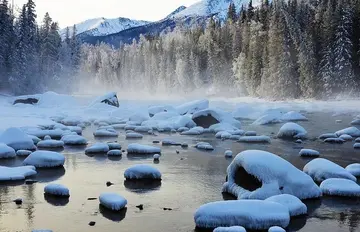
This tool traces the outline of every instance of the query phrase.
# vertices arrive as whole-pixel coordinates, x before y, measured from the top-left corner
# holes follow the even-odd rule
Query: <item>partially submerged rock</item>
[[[0,166],[0,182],[5,181],[10,181],[23,180],[27,177],[32,176],[37,174],[36,169],[34,166],[30,166],[14,167],[8,167]]]
[[[63,197],[70,197],[70,193],[69,189],[65,186],[60,184],[47,184],[44,189],[44,193],[52,196]]]
[[[111,106],[118,107],[119,107],[119,103],[116,92],[111,92],[109,93],[104,95],[97,98],[92,104],[93,105],[97,103],[103,103]]]
[[[14,158],[16,157],[16,153],[14,149],[11,147],[10,147],[3,143],[0,143],[0,159],[9,158]]]
[[[206,150],[210,151],[214,150],[213,146],[210,144],[206,142],[200,142],[198,143],[194,146],[198,149],[202,150]]]
[[[65,145],[72,146],[80,146],[87,145],[87,139],[85,137],[78,135],[66,135],[61,138],[61,141],[63,141]]]
[[[339,178],[332,178],[326,180],[321,183],[320,187],[324,195],[338,196],[349,197],[360,197],[360,186],[355,182],[350,180]]]
[[[234,226],[230,227],[218,227],[213,230],[213,232],[246,232],[246,229],[244,227],[240,226]]]
[[[324,140],[325,143],[338,144],[342,144],[346,141],[340,138],[328,138]]]
[[[307,157],[318,157],[320,156],[320,152],[317,151],[312,149],[302,149],[299,153],[300,156]]]
[[[298,139],[302,139],[307,137],[307,131],[301,126],[295,123],[290,122],[285,124],[280,128],[280,129],[277,136],[280,138],[284,138],[291,139],[293,138]]]
[[[36,146],[34,145],[34,141],[26,134],[21,130],[18,128],[8,128],[7,130],[0,135],[0,143],[4,143],[9,146],[16,150],[35,150]]]
[[[296,197],[292,195],[286,194],[281,194],[283,195],[278,195],[270,197],[265,200],[266,201],[276,202],[283,205],[289,209],[289,212],[291,217],[307,214],[307,207],[301,200]]]
[[[345,169],[349,172],[356,177],[359,177],[360,175],[360,163],[356,163],[348,165]]]
[[[219,109],[211,108],[207,109],[205,109],[197,112],[193,114],[192,119],[196,124],[198,126],[205,127],[203,128],[208,128],[213,125],[220,123],[227,123],[232,125],[237,128],[241,128],[241,122],[237,120],[232,117],[232,115],[226,112]]]
[[[65,159],[64,155],[60,153],[49,151],[36,151],[32,153],[23,161],[23,165],[29,165],[34,166],[38,168],[44,168],[59,167],[64,165]]]
[[[106,154],[109,150],[109,145],[105,143],[96,143],[85,150],[85,153],[88,154],[104,153]]]
[[[114,193],[104,193],[100,195],[99,200],[101,205],[108,209],[115,211],[119,211],[123,209],[124,209],[127,204],[127,200],[123,197],[118,194]]]
[[[238,142],[245,143],[270,143],[271,141],[270,137],[266,136],[244,136],[239,138]]]
[[[34,97],[26,96],[22,96],[18,97],[18,98],[14,100],[13,105],[20,104],[20,103],[22,104],[26,104],[33,105],[38,103],[39,99]]]
[[[124,177],[128,180],[161,180],[161,172],[157,169],[156,168],[149,165],[141,164],[137,165],[135,165],[125,170],[124,175]]]
[[[330,138],[338,138],[338,136],[334,133],[326,133],[321,135],[318,137],[318,138],[322,140],[324,140]]]
[[[350,128],[346,128],[342,130],[335,132],[336,135],[339,136],[346,134],[351,136],[354,137],[360,137],[360,130],[358,128],[354,127],[348,127]]]
[[[161,153],[161,149],[160,148],[146,145],[137,144],[133,143],[135,144],[129,144],[128,147],[127,152],[131,154],[131,153],[138,154],[150,154]]]

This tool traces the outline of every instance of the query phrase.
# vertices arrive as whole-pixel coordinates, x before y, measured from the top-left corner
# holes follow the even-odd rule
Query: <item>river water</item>
[[[122,159],[110,159],[105,156],[86,157],[83,148],[66,148],[63,152],[67,158],[64,168],[52,170],[40,170],[35,179],[40,182],[30,185],[26,185],[22,183],[0,184],[0,232],[30,231],[34,229],[51,229],[56,232],[78,232],[82,231],[105,232],[117,231],[136,232],[186,232],[195,231],[193,215],[197,208],[205,203],[232,198],[221,194],[221,187],[225,180],[227,166],[231,163],[231,159],[225,159],[223,154],[226,149],[230,149],[237,153],[249,149],[259,149],[272,152],[282,157],[301,169],[310,160],[298,157],[298,153],[301,147],[315,149],[321,152],[323,158],[329,159],[343,166],[356,162],[360,162],[360,151],[352,149],[353,141],[340,145],[324,144],[317,140],[309,140],[302,144],[275,139],[269,145],[249,144],[242,144],[232,141],[223,141],[215,139],[214,135],[190,136],[181,136],[177,134],[161,134],[157,136],[146,135],[142,140],[134,141],[125,140],[125,132],[122,130],[118,140],[125,149],[129,143],[152,144],[153,141],[168,138],[189,144],[189,148],[185,149],[174,147],[162,147],[162,156],[158,165],[153,163],[152,157],[140,157],[123,155]],[[320,232],[331,232],[360,231],[360,201],[355,199],[325,197],[320,200],[305,201],[309,212],[308,216],[293,219],[287,231]],[[138,190],[139,186],[135,186],[124,182],[123,173],[130,165],[140,164],[154,164],[163,174],[161,185],[157,184],[147,186],[147,190]],[[323,133],[331,132],[348,127],[352,117],[346,116],[333,117],[329,114],[322,113],[306,114],[310,121],[299,123],[307,129],[312,139]],[[96,197],[105,192],[115,192],[120,194],[128,200],[127,210],[120,215],[109,212],[100,208],[98,200],[91,201],[86,199]],[[66,185],[70,190],[71,196],[68,201],[64,200],[45,199],[43,193],[44,186],[53,181]],[[262,126],[258,127],[250,126],[248,121],[243,121],[244,129],[256,131],[260,134],[268,135],[273,137],[281,125]],[[216,149],[212,152],[202,152],[192,147],[199,141],[205,141],[211,143]],[[22,159],[0,160],[0,165],[13,166],[21,165]],[[87,128],[84,133],[91,143],[95,142],[92,133],[93,128]],[[23,198],[23,203],[20,207],[11,202],[18,197]],[[140,211],[135,205],[144,204],[144,210]],[[108,180],[115,184],[110,187],[105,186]],[[95,221],[96,225],[91,227],[87,224],[91,221]],[[339,119],[344,121],[341,123],[335,123]],[[173,210],[163,210],[169,207]],[[180,151],[178,155],[176,149]]]

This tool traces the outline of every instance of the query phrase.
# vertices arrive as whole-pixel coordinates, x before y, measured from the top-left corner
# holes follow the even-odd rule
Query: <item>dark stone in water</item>
[[[34,98],[27,98],[25,99],[16,99],[13,104],[14,105],[19,103],[26,104],[30,104],[32,105],[38,103],[38,99]]]
[[[177,149],[176,152],[177,154],[181,154],[180,153]]]
[[[141,205],[137,205],[136,208],[140,208],[138,209],[143,210],[143,204],[139,204]]]
[[[205,116],[202,115],[198,117],[194,118],[193,117],[193,121],[197,124],[195,125],[200,126],[204,128],[208,128],[213,125],[218,123],[220,122],[216,119],[210,114],[209,114]]]
[[[89,198],[86,200],[97,200],[97,198]]]
[[[15,202],[16,205],[21,205],[23,201],[21,200],[23,199],[18,198],[20,199],[16,199],[12,202]]]
[[[153,141],[153,144],[159,144],[161,142],[159,141]]]
[[[184,160],[184,158],[179,159],[182,160]]]
[[[164,207],[163,210],[166,211],[171,211],[172,209],[173,208],[168,208]]]
[[[122,153],[125,153],[126,151],[127,150],[122,150]]]
[[[184,148],[188,148],[188,144],[184,143],[180,145],[182,146],[180,147]]]
[[[89,221],[89,226],[93,226],[97,223],[93,221],[92,221],[90,223]]]
[[[25,184],[30,185],[31,185],[38,182],[37,180],[25,180]]]
[[[108,181],[107,183],[106,181],[106,186],[109,187],[115,184],[111,183],[113,182]]]

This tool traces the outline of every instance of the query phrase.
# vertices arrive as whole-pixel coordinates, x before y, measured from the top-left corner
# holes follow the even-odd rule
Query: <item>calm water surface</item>
[[[323,157],[336,162],[343,166],[356,162],[360,162],[360,151],[352,149],[353,141],[340,145],[323,144],[319,141],[310,140],[300,145],[292,142],[273,139],[270,145],[240,144],[233,141],[223,141],[215,139],[213,135],[206,135],[199,137],[194,137],[164,134],[157,136],[146,136],[140,141],[129,141],[125,140],[124,132],[120,130],[121,134],[118,140],[125,149],[128,143],[137,142],[144,144],[152,144],[152,140],[160,140],[164,138],[171,138],[177,141],[186,142],[190,145],[188,149],[184,149],[172,147],[162,147],[162,156],[159,164],[153,164],[152,156],[144,157],[128,156],[124,153],[122,159],[110,159],[105,156],[86,157],[83,149],[66,148],[63,152],[66,156],[66,162],[63,169],[47,170],[40,170],[36,178],[40,182],[32,185],[26,185],[22,183],[0,184],[0,232],[30,231],[34,229],[51,229],[56,232],[72,232],[81,231],[108,232],[115,231],[138,232],[185,232],[194,231],[193,213],[201,204],[229,198],[221,194],[221,187],[225,180],[226,170],[231,160],[225,159],[223,154],[226,149],[231,149],[236,153],[249,149],[260,149],[272,152],[286,159],[300,169],[310,160],[298,157],[300,147],[313,148],[319,150]],[[331,232],[360,231],[360,202],[355,199],[333,198],[325,197],[320,200],[307,201],[309,216],[293,219],[288,231],[319,232]],[[138,186],[124,182],[123,173],[129,166],[140,163],[155,165],[164,174],[161,184],[150,185],[146,191],[140,191]],[[316,137],[323,133],[332,132],[347,127],[352,118],[344,116],[334,117],[327,114],[309,114],[310,122],[300,122],[308,131],[311,137]],[[127,210],[121,214],[114,214],[100,208],[98,200],[90,201],[86,198],[96,197],[105,192],[115,192],[124,196],[128,201]],[[61,183],[70,188],[71,196],[69,200],[57,200],[44,198],[43,191],[44,186],[51,182]],[[277,132],[281,125],[264,126],[258,127],[248,126],[249,122],[244,121],[244,129],[255,130],[260,134],[271,135]],[[207,141],[216,147],[213,152],[202,152],[192,148],[199,141]],[[19,158],[8,160],[0,160],[0,165],[17,166],[23,161]],[[87,128],[84,133],[91,143],[95,142],[91,133],[94,128]],[[24,202],[20,207],[11,202],[19,197],[23,198]],[[112,181],[115,185],[106,188],[106,181]],[[140,204],[144,205],[143,212],[135,207]],[[88,226],[89,221],[95,221],[96,225],[92,227]],[[335,123],[335,119],[342,119],[344,123]],[[172,208],[172,211],[164,211],[163,207]],[[176,149],[180,149],[180,154],[176,154]]]

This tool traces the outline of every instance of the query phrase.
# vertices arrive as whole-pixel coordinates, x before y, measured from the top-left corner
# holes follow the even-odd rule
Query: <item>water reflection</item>
[[[52,196],[48,194],[44,194],[44,199],[50,204],[54,206],[66,206],[69,202],[69,198],[67,197],[58,197]]]
[[[62,165],[61,167],[53,168],[41,168],[37,169],[37,174],[34,178],[40,182],[51,182],[56,180],[60,178],[64,175],[66,171],[64,167]]]
[[[127,155],[127,159],[130,160],[140,160],[151,159],[153,158],[153,154],[136,154],[128,153]]]
[[[161,185],[161,180],[125,180],[124,183],[125,188],[131,191],[132,192],[141,193],[145,193],[151,191],[160,189]]]
[[[115,162],[116,161],[120,161],[122,158],[122,156],[108,156],[108,158],[110,161],[114,161]]]
[[[99,207],[100,213],[101,213],[103,217],[107,218],[107,219],[115,222],[119,222],[123,220],[125,217],[126,216],[127,208],[125,208],[119,211],[113,211],[106,208],[100,204],[99,203]]]

